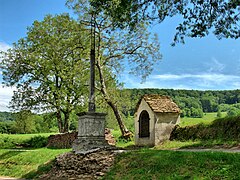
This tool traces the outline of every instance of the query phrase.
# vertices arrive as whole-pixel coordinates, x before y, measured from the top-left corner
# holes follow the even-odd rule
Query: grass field
[[[0,175],[3,176],[17,177],[20,178],[20,177],[29,178],[39,170],[44,169],[48,168],[47,163],[54,159],[57,155],[70,151],[70,149],[53,149],[41,148],[39,149],[20,149],[18,150],[0,149]]]
[[[52,134],[55,134],[53,133],[42,133],[38,134],[0,134],[0,149],[7,148],[15,148],[16,146],[16,144],[22,144],[29,140],[33,137],[38,136],[42,136],[47,137]]]
[[[117,159],[116,163],[105,179],[147,179],[225,179],[240,179],[240,153],[236,154],[215,152],[184,152],[166,151],[166,149],[170,149],[194,147],[210,147],[224,143],[217,140],[203,142],[203,141],[195,140],[197,141],[187,141],[183,142],[177,141],[168,141],[163,144],[152,149],[142,149],[135,151],[121,154]],[[21,134],[14,135],[0,134],[0,176],[7,176],[30,179],[41,173],[41,172],[50,168],[51,161],[58,155],[72,150],[70,149],[50,149],[46,148],[30,149],[3,149],[2,142],[3,145],[10,142],[18,143],[22,143],[30,139],[35,136],[48,136],[52,134],[46,133],[48,134]],[[208,113],[202,118],[182,118],[180,126],[194,125],[200,123],[209,124],[216,119],[216,113]],[[127,141],[119,138],[121,134],[119,130],[114,130],[112,132],[117,142],[117,147],[125,147],[134,145],[134,141]],[[237,145],[238,142],[230,141],[228,145]]]
[[[186,126],[190,126],[202,123],[205,124],[209,124],[217,118],[217,113],[215,112],[211,113],[209,113],[203,114],[205,115],[201,118],[195,118],[187,117],[181,118],[180,122],[180,126],[182,127]],[[226,112],[222,112],[222,117],[224,117],[228,114]]]
[[[0,138],[8,138],[14,140],[16,142],[22,142],[30,139],[35,136],[43,136],[47,137],[53,134],[57,134],[55,133],[41,133],[37,134],[0,134]]]
[[[227,153],[217,152],[187,152],[165,151],[142,149],[144,150],[135,151],[121,154],[117,159],[116,163],[114,166],[104,179],[109,180],[134,180],[171,179],[240,179],[240,154]]]

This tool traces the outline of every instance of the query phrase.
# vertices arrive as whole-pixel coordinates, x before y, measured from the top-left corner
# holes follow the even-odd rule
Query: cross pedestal
[[[89,112],[79,115],[78,128],[78,136],[76,140],[74,141],[73,146],[73,151],[78,154],[84,154],[97,150],[97,149],[109,147],[108,143],[105,139],[105,118],[106,114],[104,113]]]

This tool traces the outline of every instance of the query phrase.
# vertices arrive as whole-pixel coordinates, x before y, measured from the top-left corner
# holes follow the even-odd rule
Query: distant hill
[[[0,112],[0,122],[9,121],[14,121],[15,120],[14,113],[8,112]]]
[[[123,112],[126,116],[130,111],[130,115],[134,114],[135,107],[138,101],[142,95],[147,94],[153,94],[166,95],[171,97],[178,105],[182,111],[182,116],[193,117],[202,117],[203,113],[220,111],[225,112],[232,110],[233,111],[239,111],[237,114],[240,113],[240,95],[240,90],[208,90],[204,91],[198,90],[186,90],[164,89],[157,89],[149,88],[147,89],[124,89],[122,94],[128,94],[126,100],[127,100],[130,101],[131,106],[125,107],[125,112]]]

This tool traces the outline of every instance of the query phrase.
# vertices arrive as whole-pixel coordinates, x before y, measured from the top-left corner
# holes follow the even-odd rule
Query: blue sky
[[[147,79],[145,83],[141,84],[141,80],[139,78],[126,74],[122,74],[119,79],[124,82],[126,88],[162,88],[185,89],[212,90],[223,90],[240,89],[240,40],[225,39],[219,40],[214,36],[210,34],[209,37],[192,39],[187,38],[185,44],[179,44],[175,47],[171,47],[171,43],[174,35],[177,22],[177,18],[173,19],[168,19],[162,24],[151,27],[152,31],[158,34],[161,46],[160,50],[163,56],[161,62],[156,65],[152,74]],[[42,20],[46,14],[57,14],[65,12],[71,13],[71,11],[65,7],[65,0],[0,0],[0,50],[5,50],[10,47],[12,43],[17,41],[20,38],[26,36],[27,26],[30,26],[34,20]],[[12,94],[12,89],[0,87],[0,111],[5,110],[6,105]],[[1,80],[1,73],[0,75],[0,82]]]

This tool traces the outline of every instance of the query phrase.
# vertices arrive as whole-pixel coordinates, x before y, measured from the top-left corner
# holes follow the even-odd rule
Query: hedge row
[[[178,140],[182,141],[193,140],[213,140],[217,139],[224,140],[229,140],[240,141],[240,116],[235,116],[237,117],[228,117],[215,120],[212,124],[208,125],[200,124],[192,126],[188,126],[184,127],[176,126],[173,130],[170,137],[170,140]]]

